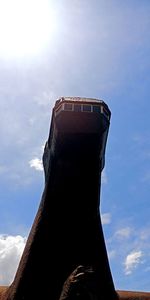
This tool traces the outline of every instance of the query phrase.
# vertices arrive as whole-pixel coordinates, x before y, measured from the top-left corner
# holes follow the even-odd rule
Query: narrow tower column
[[[79,265],[89,266],[94,268],[96,276],[95,283],[98,299],[103,299],[107,300],[116,299],[116,295],[109,265],[103,234],[99,210],[100,200],[101,172],[104,166],[105,151],[108,132],[110,121],[110,112],[108,106],[101,100],[85,98],[71,97],[68,97],[57,100],[53,110],[49,136],[45,146],[43,157],[43,162],[45,174],[45,186],[41,202],[35,219],[19,266],[14,281],[8,291],[7,300],[35,300],[47,299],[58,300],[64,282],[71,272]]]

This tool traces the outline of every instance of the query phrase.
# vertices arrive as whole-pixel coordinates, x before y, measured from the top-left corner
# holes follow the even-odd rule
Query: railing
[[[96,104],[81,104],[81,102],[76,103],[64,102],[60,102],[57,108],[55,108],[55,116],[57,116],[60,112],[65,111],[71,112],[92,113],[98,113],[103,114],[109,121],[110,119],[110,115],[108,111],[106,109],[102,104],[102,103],[98,105]]]

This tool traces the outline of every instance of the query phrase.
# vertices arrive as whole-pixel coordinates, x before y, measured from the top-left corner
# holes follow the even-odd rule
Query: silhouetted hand
[[[93,267],[84,266],[80,265],[72,272],[65,282],[63,286],[63,287],[59,300],[76,300],[74,299],[80,300],[78,299],[87,300],[95,300],[97,299],[96,295],[96,291],[93,289],[94,285],[94,272],[92,268]]]

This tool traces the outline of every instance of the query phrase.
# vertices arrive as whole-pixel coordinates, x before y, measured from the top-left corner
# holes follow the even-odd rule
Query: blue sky
[[[51,111],[56,99],[61,96],[82,96],[102,99],[108,104],[112,114],[106,152],[106,165],[102,176],[101,203],[100,209],[102,216],[104,233],[113,277],[116,289],[129,290],[150,291],[150,210],[149,206],[150,190],[150,123],[149,119],[150,101],[150,2],[146,0],[141,1],[137,0],[111,0],[88,1],[70,0],[58,1],[38,0],[22,1],[14,0],[12,5],[10,0],[0,1],[0,71],[0,137],[1,141],[0,156],[0,284],[9,284],[13,278],[27,237],[39,205],[44,185],[44,177],[41,162],[43,147],[48,135],[51,116]]]

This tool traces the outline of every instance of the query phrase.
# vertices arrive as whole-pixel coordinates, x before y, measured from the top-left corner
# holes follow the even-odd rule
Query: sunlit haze
[[[4,0],[6,1],[0,0],[0,56],[8,57],[21,56],[29,54],[36,54],[40,51],[46,46],[47,42],[51,41],[54,34],[56,30],[57,24],[56,26],[57,21],[54,15],[54,12],[50,4],[47,0]]]

